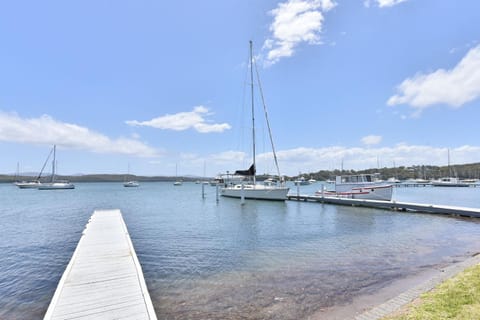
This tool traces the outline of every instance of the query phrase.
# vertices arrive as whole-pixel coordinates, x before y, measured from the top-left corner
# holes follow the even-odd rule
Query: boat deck
[[[426,213],[441,214],[461,216],[467,217],[480,218],[480,208],[474,208],[453,206],[437,205],[393,201],[368,200],[364,199],[357,199],[311,195],[294,195],[288,194],[288,200],[301,201],[311,201],[330,204],[367,207],[374,208],[387,209],[399,211],[412,211]]]
[[[75,251],[59,283],[48,309],[44,319],[157,319],[144,279],[143,274],[121,214],[120,210],[106,210],[94,212],[85,228]]]

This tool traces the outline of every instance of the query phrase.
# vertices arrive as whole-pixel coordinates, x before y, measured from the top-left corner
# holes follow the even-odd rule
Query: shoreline
[[[368,320],[373,320],[380,319],[393,313],[412,302],[422,294],[431,290],[446,280],[455,276],[469,267],[480,264],[480,252],[475,252],[461,261],[440,265],[405,278],[396,280],[381,289],[376,294],[363,295],[356,297],[349,303],[331,307],[313,314],[309,319],[314,320],[341,320],[345,319]]]

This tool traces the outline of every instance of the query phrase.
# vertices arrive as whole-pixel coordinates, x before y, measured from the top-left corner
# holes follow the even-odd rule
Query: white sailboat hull
[[[136,181],[129,181],[124,183],[124,187],[139,187],[139,183]]]
[[[37,188],[40,190],[56,190],[69,189],[73,189],[75,188],[74,184],[67,182],[55,182],[51,183],[43,183]]]
[[[16,182],[15,184],[18,188],[23,189],[37,189],[41,184],[40,182],[36,181],[30,181],[28,182]]]
[[[226,187],[221,189],[221,195],[227,197],[242,198],[242,194],[245,199],[271,200],[283,201],[287,199],[289,188],[285,187],[281,187],[260,185],[253,185],[237,185]]]

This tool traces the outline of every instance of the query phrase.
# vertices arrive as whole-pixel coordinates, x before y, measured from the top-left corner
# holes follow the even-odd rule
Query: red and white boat
[[[336,178],[334,191],[329,191],[321,190],[316,192],[316,195],[327,196],[331,196],[345,198],[374,200],[391,201],[393,192],[393,186],[390,184],[386,184],[379,181],[374,178],[374,175],[368,174],[361,174],[357,175],[351,175],[337,176]]]

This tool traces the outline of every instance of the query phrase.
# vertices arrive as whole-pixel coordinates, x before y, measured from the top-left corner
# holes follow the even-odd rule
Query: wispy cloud
[[[365,7],[370,7],[372,3],[376,3],[380,8],[389,7],[391,7],[406,1],[408,0],[365,0],[364,3]]]
[[[362,144],[370,146],[371,145],[375,145],[379,144],[382,140],[382,136],[374,135],[370,135],[363,137],[361,140]]]
[[[276,63],[282,58],[291,56],[294,54],[296,47],[302,43],[315,44],[321,43],[320,36],[324,19],[323,13],[328,11],[335,7],[336,3],[331,0],[287,0],[289,1],[279,3],[277,7],[269,12],[273,17],[273,21],[270,27],[271,35],[264,43],[263,50],[267,51],[265,59],[266,64],[269,65]]]
[[[437,71],[427,74],[418,74],[403,81],[397,88],[398,93],[389,98],[387,102],[388,106],[393,106],[401,104],[407,104],[416,109],[414,115],[418,116],[425,109],[438,104],[445,104],[458,109],[466,103],[476,99],[480,96],[480,45],[471,49],[455,67],[449,70],[439,69]]]
[[[212,114],[205,106],[196,106],[191,112],[182,112],[174,114],[168,114],[146,121],[142,121],[132,120],[126,121],[127,124],[133,126],[146,126],[166,130],[183,131],[192,128],[201,133],[222,132],[231,128],[231,126],[227,123],[217,124],[208,122],[210,121],[204,117]]]
[[[16,114],[0,112],[0,141],[33,144],[56,144],[68,148],[77,149],[81,149],[97,153],[112,153],[134,155],[144,157],[152,157],[160,155],[158,151],[136,139],[124,138],[112,139],[102,134],[81,126],[74,124],[58,121],[47,115],[43,115],[37,118],[22,118]]]

